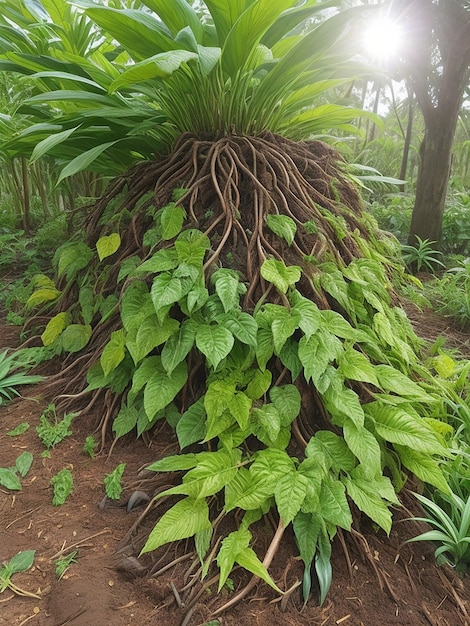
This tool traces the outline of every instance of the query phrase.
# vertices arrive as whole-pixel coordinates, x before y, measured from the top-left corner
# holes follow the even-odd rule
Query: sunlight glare
[[[382,18],[370,24],[365,33],[364,38],[365,47],[369,55],[373,58],[377,60],[385,61],[397,56],[403,43],[403,32],[399,25],[394,21]]]

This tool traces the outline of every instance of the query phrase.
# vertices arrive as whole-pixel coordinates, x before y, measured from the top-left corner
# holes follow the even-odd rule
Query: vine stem
[[[284,525],[280,518],[277,528],[263,560],[263,565],[267,568],[269,567],[279,546],[286,527]],[[253,576],[247,585],[235,596],[216,610],[213,614],[214,617],[224,612],[228,609],[233,607],[239,602],[246,597],[246,596],[254,587],[259,579],[259,576]]]

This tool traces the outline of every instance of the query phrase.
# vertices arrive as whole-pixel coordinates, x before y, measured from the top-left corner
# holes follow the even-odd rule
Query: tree
[[[217,561],[220,590],[236,562],[277,589],[267,570],[286,529],[291,523],[305,567],[304,594],[309,597],[314,558],[323,600],[331,582],[330,543],[338,527],[352,527],[351,501],[388,533],[392,523],[391,508],[404,481],[403,466],[436,486],[446,487],[437,458],[446,451],[436,423],[434,406],[448,393],[445,381],[435,393],[434,375],[419,363],[418,342],[403,312],[393,306],[387,258],[397,250],[373,229],[339,153],[313,136],[340,129],[350,130],[358,111],[332,103],[316,105],[317,99],[358,73],[355,57],[363,8],[338,13],[305,31],[293,30],[331,3],[260,0],[205,0],[210,19],[195,12],[186,0],[144,0],[151,12],[81,2],[86,14],[110,44],[109,58],[103,54],[89,63],[62,53],[33,59],[39,90],[32,103],[65,102],[51,116],[56,129],[39,144],[41,151],[71,157],[61,176],[92,166],[104,168],[111,155],[124,164],[134,158],[134,165],[112,181],[87,216],[84,238],[69,242],[55,253],[55,284],[45,283],[31,295],[30,305],[53,305],[42,341],[64,355],[64,368],[54,381],[67,404],[91,394],[87,407],[100,403],[103,433],[110,422],[117,439],[136,429],[139,435],[164,418],[174,427],[181,449],[196,450],[157,461],[150,469],[156,472],[185,471],[182,481],[158,495],[182,496],[157,522],[143,549],[144,553],[176,540],[194,537],[198,557],[214,570]],[[277,528],[262,562],[250,546],[253,526],[273,506],[277,512]],[[19,72],[32,67],[29,54],[5,54],[4,68]],[[255,579],[214,612],[214,616],[231,607],[253,588]],[[134,126],[120,129],[114,121],[121,111],[133,116]],[[25,132],[17,142],[24,151],[33,146]],[[220,527],[234,528],[219,544]]]
[[[404,28],[408,45],[403,54],[403,62],[407,78],[411,84],[424,117],[425,131],[420,150],[420,161],[416,189],[416,196],[408,242],[413,245],[418,237],[440,242],[447,187],[452,163],[452,148],[458,118],[464,94],[470,79],[470,6],[467,0],[393,0],[392,7],[395,18]]]

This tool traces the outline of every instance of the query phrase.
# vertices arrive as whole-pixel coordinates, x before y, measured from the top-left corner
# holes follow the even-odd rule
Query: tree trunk
[[[408,165],[408,160],[412,136],[413,125],[414,117],[414,96],[413,92],[409,88],[408,93],[408,115],[407,126],[404,145],[403,151],[400,171],[399,178],[405,182]],[[403,185],[403,191],[405,190],[406,182]]]
[[[450,174],[451,159],[456,120],[439,112],[433,124],[427,124],[424,138],[420,147],[420,158],[416,188],[416,195],[412,218],[408,243],[414,246],[417,237],[439,243],[441,238],[443,217],[445,206],[447,187]]]

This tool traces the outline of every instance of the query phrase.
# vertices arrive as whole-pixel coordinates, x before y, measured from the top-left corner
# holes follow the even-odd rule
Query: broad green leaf
[[[215,287],[216,292],[222,303],[224,310],[226,313],[238,308],[239,294],[239,289],[240,281],[238,275],[235,271],[223,268],[219,269],[211,276],[211,280]]]
[[[114,254],[119,248],[121,244],[121,239],[119,233],[113,233],[107,236],[103,236],[96,242],[96,247],[100,261]]]
[[[402,464],[421,480],[436,487],[444,493],[449,493],[449,487],[442,471],[439,466],[438,462],[427,453],[419,452],[407,447],[395,444],[394,447],[399,454]]]
[[[249,382],[246,388],[245,392],[248,397],[254,400],[260,399],[268,390],[271,385],[272,379],[272,373],[268,370],[263,371],[256,369]]]
[[[241,453],[239,449],[231,450],[221,449],[215,452],[201,453],[198,457],[196,466],[188,471],[183,478],[182,484],[176,486],[165,491],[162,495],[179,494],[184,494],[198,499],[208,497],[214,495],[224,488],[235,476],[237,472],[237,467],[240,461]]]
[[[154,309],[146,283],[143,281],[135,281],[126,289],[122,297],[121,304],[121,317],[125,330],[128,332],[139,327],[142,322]]]
[[[389,365],[383,364],[375,366],[375,372],[379,381],[380,387],[385,390],[414,400],[425,402],[436,402],[436,398],[428,394],[416,383],[407,376]]]
[[[269,498],[273,495],[274,487],[273,483],[267,483],[260,475],[256,476],[251,473],[245,467],[240,467],[235,476],[225,487],[225,510],[228,512],[236,508],[240,508],[247,511],[252,510],[256,510],[263,506]]]
[[[257,343],[257,336],[258,326],[256,320],[250,315],[237,309],[233,309],[232,311],[226,313],[225,315],[217,317],[217,322],[221,325],[226,328],[241,342],[250,346],[256,347]]]
[[[217,557],[217,564],[220,570],[219,584],[218,591],[222,589],[236,561],[237,555],[248,547],[252,537],[251,534],[247,528],[241,527],[240,529],[231,533],[223,539]]]
[[[237,554],[236,561],[237,563],[246,570],[252,573],[263,580],[278,593],[282,593],[270,576],[267,570],[254,551],[250,548],[247,548]]]
[[[235,394],[235,385],[230,382],[226,382],[222,380],[216,380],[209,384],[207,391],[204,397],[204,407],[209,420],[213,421],[220,417],[229,407],[231,401]]]
[[[317,515],[309,513],[304,513],[300,510],[293,521],[293,526],[296,542],[299,549],[300,555],[306,567],[309,567],[314,558],[317,546],[317,540],[321,525],[321,518]]]
[[[94,256],[93,252],[84,242],[79,241],[75,242],[69,242],[58,248],[53,258],[53,264],[57,269],[58,276],[61,277],[65,274],[68,281],[75,277],[80,270],[85,268]]]
[[[186,383],[188,375],[186,363],[180,363],[169,376],[161,364],[161,359],[157,360],[155,369],[145,386],[144,393],[144,406],[148,419],[152,420],[155,415],[173,401],[176,396]]]
[[[338,388],[334,385],[330,385],[326,391],[322,396],[324,402],[327,409],[331,414],[334,421],[342,426],[344,419],[349,419],[355,423],[358,428],[364,425],[364,412],[358,396],[353,390],[342,386]]]
[[[228,405],[228,409],[239,425],[241,429],[246,429],[248,425],[252,403],[252,400],[244,393],[240,391],[236,391],[230,399]]]
[[[17,474],[15,470],[10,468],[0,468],[0,484],[7,489],[21,491],[22,487],[19,479]]]
[[[297,229],[297,227],[293,219],[285,215],[280,215],[268,214],[266,217],[266,222],[269,228],[273,233],[282,238],[290,245],[292,245]]]
[[[176,426],[176,432],[181,450],[194,443],[203,441],[206,434],[206,412],[204,408],[204,398],[201,398],[193,404],[183,413]]]
[[[27,570],[33,565],[35,554],[35,550],[26,550],[16,554],[8,563],[8,566],[12,574],[22,572]]]
[[[196,53],[184,50],[172,50],[151,56],[140,62],[133,65],[112,82],[110,88],[110,92],[112,93],[135,83],[152,79],[161,79],[169,77],[174,72],[180,68],[182,64],[199,57]]]
[[[25,451],[18,456],[15,462],[15,466],[20,476],[25,477],[29,470],[32,464],[33,460],[33,455],[29,452]]]
[[[301,398],[300,393],[296,387],[291,384],[280,386],[275,386],[270,389],[270,398],[273,404],[279,412],[282,425],[289,426],[300,413],[301,405]]]
[[[156,313],[152,313],[144,318],[138,328],[129,333],[126,339],[126,345],[133,359],[136,364],[151,352],[156,347],[168,341],[174,334],[178,332],[179,322],[173,318],[167,317],[160,323]]]
[[[172,277],[172,274],[166,272],[156,276],[153,281],[151,292],[151,297],[157,314],[161,310],[168,305],[171,305],[179,301],[184,294],[181,279]]]
[[[380,386],[373,366],[365,355],[352,347],[348,347],[339,357],[338,361],[339,371],[345,379],[367,382],[379,387]]]
[[[115,419],[113,420],[112,429],[115,435],[116,439],[120,438],[130,432],[136,426],[138,418],[139,413],[135,407],[130,407],[123,405]]]
[[[359,426],[350,420],[347,420],[343,426],[343,431],[344,439],[349,449],[360,462],[368,476],[375,476],[381,473],[382,469],[381,454],[380,446],[377,440],[372,433],[363,426]]]
[[[316,459],[319,464],[323,466],[325,470],[331,469],[335,472],[350,472],[356,464],[354,456],[342,437],[330,431],[318,431],[310,440],[307,445],[305,452],[308,458]]]
[[[284,475],[277,483],[274,493],[276,503],[279,514],[285,526],[286,526],[293,520],[300,510],[306,495],[307,491],[308,480],[306,476],[298,472],[294,471]]]
[[[340,481],[328,478],[325,478],[322,483],[320,497],[320,508],[322,517],[335,525],[343,528],[349,531],[352,523],[352,518],[348,503],[346,498],[344,485]]]
[[[148,466],[147,465],[147,470],[152,471],[171,472],[188,470],[196,467],[201,456],[207,456],[208,453],[203,453],[199,454],[193,453],[187,454],[180,454],[164,457],[158,461]]]
[[[292,381],[296,381],[302,371],[302,364],[298,355],[299,342],[293,337],[291,338],[287,340],[279,354],[279,358],[283,366],[287,368],[290,372]]]
[[[157,273],[175,269],[178,265],[178,258],[175,250],[163,248],[154,253],[149,259],[145,261],[136,268],[136,272]]]
[[[61,171],[57,183],[58,184],[64,179],[80,172],[88,169],[91,164],[105,151],[116,143],[116,141],[108,142],[96,146],[84,152],[70,161]]]
[[[282,308],[277,317],[273,321],[271,326],[274,344],[275,352],[278,356],[279,355],[288,338],[292,336],[299,325],[300,315],[297,311],[293,310],[289,311],[285,308]]]
[[[176,237],[181,231],[186,216],[186,212],[184,208],[171,203],[163,209],[161,214],[162,234],[162,239],[166,241]]]
[[[215,370],[219,364],[231,351],[234,343],[234,338],[231,332],[227,329],[220,326],[213,326],[205,324],[197,326],[195,339],[197,348],[206,358],[210,366]]]
[[[194,324],[189,320],[185,320],[181,325],[177,331],[171,334],[166,341],[161,353],[162,365],[170,376],[176,366],[184,360],[189,353],[194,344],[196,334]]]
[[[41,336],[41,339],[44,346],[49,346],[60,335],[67,325],[69,321],[69,312],[61,312],[52,317],[47,324]]]
[[[106,344],[100,357],[100,361],[105,377],[118,366],[124,358],[125,354],[125,334],[123,329],[111,332],[111,336],[107,344]]]
[[[298,311],[300,314],[299,326],[303,332],[307,340],[314,334],[316,333],[322,322],[320,311],[314,302],[302,296],[296,290],[292,296],[292,301],[294,305],[293,310]]]
[[[197,39],[199,41],[203,33],[203,28],[197,13],[186,0],[144,0],[143,4],[153,10],[162,20],[170,30],[174,37],[184,28],[189,26]]]
[[[265,370],[268,362],[274,353],[274,343],[271,329],[259,328],[257,334],[256,355],[256,359],[260,369],[263,371]]]
[[[274,259],[266,259],[261,266],[261,276],[267,281],[273,284],[281,293],[285,294],[289,287],[293,285],[300,280],[301,274],[301,268],[298,266],[287,266],[281,261]]]
[[[432,454],[441,454],[445,452],[435,433],[411,408],[405,405],[397,406],[387,405],[377,402],[366,404],[367,413],[373,418],[375,429],[378,435],[387,441],[411,448],[415,451]]]
[[[374,483],[369,481],[349,478],[345,478],[344,481],[348,494],[354,502],[358,508],[383,529],[389,535],[392,524],[392,517],[390,509],[381,497],[377,493],[374,489]]]
[[[278,409],[273,404],[266,404],[259,408],[254,408],[252,412],[253,429],[255,433],[260,437],[258,429],[258,425],[263,429],[264,433],[272,444],[276,441],[281,429],[281,415]]]
[[[308,338],[302,337],[299,342],[299,346],[298,355],[304,369],[304,375],[307,382],[312,379],[315,384],[324,373],[330,361],[330,353],[321,336],[318,332]]]
[[[92,328],[90,325],[72,324],[65,328],[61,336],[62,341],[62,345],[65,351],[73,353],[82,350],[88,343],[92,334]]]
[[[162,516],[151,532],[141,552],[141,554],[154,550],[167,543],[188,538],[211,527],[208,506],[205,499],[185,498],[177,503]]]

